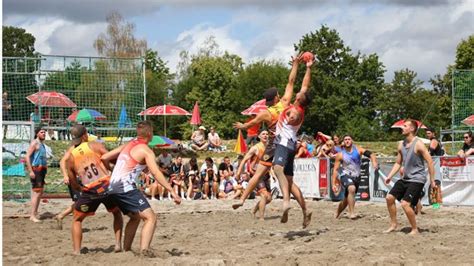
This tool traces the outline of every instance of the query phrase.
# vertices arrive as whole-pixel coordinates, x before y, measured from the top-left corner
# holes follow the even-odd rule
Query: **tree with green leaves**
[[[35,52],[34,43],[35,45],[35,37],[24,29],[16,27],[10,26],[3,26],[2,28],[3,32],[2,36],[3,44],[2,53],[3,57],[33,57]]]
[[[2,38],[3,44],[2,53],[3,57],[20,57],[16,59],[3,59],[3,66],[2,85],[3,91],[8,92],[10,101],[12,104],[9,120],[29,120],[29,113],[33,111],[34,106],[26,99],[27,96],[37,92],[38,88],[36,78],[33,72],[38,66],[38,60],[30,59],[19,59],[22,57],[38,57],[35,53],[35,37],[24,29],[10,26],[3,26],[3,33]],[[20,75],[14,72],[22,72]]]
[[[309,51],[315,54],[318,61],[313,69],[312,85],[310,91],[314,96],[314,100],[306,115],[302,130],[312,134],[318,131],[330,133],[350,133],[357,139],[361,140],[374,139],[380,130],[380,126],[375,119],[377,114],[374,101],[383,86],[383,75],[386,70],[376,54],[368,55],[352,54],[350,48],[345,45],[336,30],[329,29],[326,25],[316,31],[304,35],[294,49],[298,51]],[[298,83],[302,81],[302,71],[299,72]]]

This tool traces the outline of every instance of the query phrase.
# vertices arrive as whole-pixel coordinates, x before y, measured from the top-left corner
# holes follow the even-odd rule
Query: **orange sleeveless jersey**
[[[261,142],[258,143],[254,145],[256,146],[253,147],[257,147],[258,151],[257,155],[254,155],[251,160],[249,167],[252,167],[252,170],[256,171],[256,165],[257,167],[258,163],[263,155],[265,151],[265,145]]]
[[[84,142],[77,147],[72,150],[72,155],[74,159],[74,168],[76,172],[83,187],[83,191],[98,194],[105,192],[108,186],[110,181],[110,177],[105,167],[100,159],[101,155],[95,152],[89,147],[88,142]]]

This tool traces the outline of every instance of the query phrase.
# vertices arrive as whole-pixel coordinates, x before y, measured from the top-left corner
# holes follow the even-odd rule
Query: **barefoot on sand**
[[[58,215],[54,217],[55,221],[56,221],[57,227],[58,230],[62,230],[63,229],[62,220]]]
[[[287,207],[283,209],[283,214],[280,221],[282,223],[286,223],[288,220],[288,215],[291,208],[292,207],[287,206]]]
[[[303,225],[303,229],[304,229],[310,224],[312,216],[312,212],[307,213],[304,217]]]
[[[258,211],[258,205],[257,205],[252,209],[251,214],[254,219],[257,219],[257,215],[256,215]]]
[[[395,231],[397,228],[398,227],[393,225],[388,228],[390,229],[385,230],[384,233],[389,233]]]
[[[37,223],[41,222],[38,218],[34,217],[30,217],[29,219],[33,222]]]
[[[237,203],[232,204],[232,207],[234,210],[239,208],[239,207],[243,206],[243,202],[240,201]]]

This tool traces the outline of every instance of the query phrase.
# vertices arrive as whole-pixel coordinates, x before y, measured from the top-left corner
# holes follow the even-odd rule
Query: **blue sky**
[[[275,0],[204,0],[200,1],[186,0],[96,0],[73,1],[69,0],[3,0],[3,24],[23,27],[37,38],[36,50],[44,54],[87,55],[97,55],[92,44],[97,35],[106,29],[105,17],[110,12],[117,11],[136,25],[136,36],[147,40],[149,48],[157,50],[173,71],[179,61],[179,53],[183,49],[195,54],[209,36],[213,36],[221,49],[240,55],[247,64],[260,59],[286,61],[293,52],[293,44],[299,41],[303,35],[316,30],[323,24],[337,30],[344,41],[355,52],[359,51],[365,54],[377,53],[387,69],[386,80],[390,82],[394,71],[406,68],[416,71],[419,78],[425,82],[438,73],[444,73],[447,65],[454,63],[456,46],[463,39],[474,33],[474,0],[381,0],[377,1],[351,0],[295,0],[291,1]]]

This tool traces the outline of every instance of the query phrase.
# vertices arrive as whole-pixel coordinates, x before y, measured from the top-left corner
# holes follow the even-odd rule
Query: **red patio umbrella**
[[[474,114],[473,114],[461,121],[464,124],[470,126],[474,126]]]
[[[194,106],[192,116],[190,122],[191,125],[200,125],[202,123],[200,114],[198,102],[196,100],[196,102]]]
[[[253,104],[248,108],[241,112],[242,115],[255,115],[259,113],[260,111],[268,109],[265,103],[265,99],[263,99],[258,101]]]
[[[35,93],[26,97],[26,98],[34,104],[39,106],[46,107],[76,107],[77,105],[71,100],[66,96],[64,94],[53,91],[41,91],[36,93]]]
[[[175,116],[186,115],[190,115],[192,114],[180,107],[171,105],[168,105],[164,104],[166,105],[154,106],[149,108],[144,111],[141,112],[137,115],[151,115],[164,116],[164,134],[166,137],[166,116]]]
[[[392,128],[402,128],[403,125],[405,121],[403,118],[402,120],[400,120],[394,123],[391,127]],[[413,120],[417,123],[418,128],[424,129],[428,128],[426,126],[422,124],[423,123],[417,120]]]

